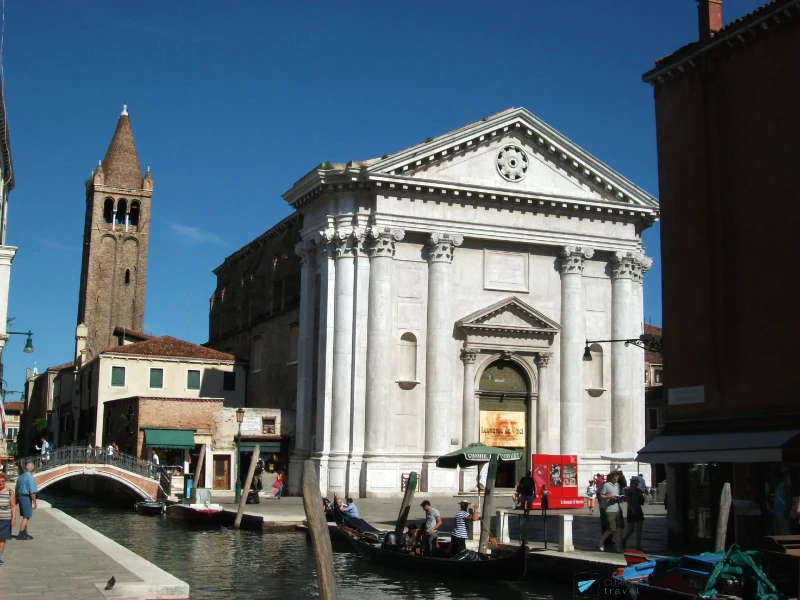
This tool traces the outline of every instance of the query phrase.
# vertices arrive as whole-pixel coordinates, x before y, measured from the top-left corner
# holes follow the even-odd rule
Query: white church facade
[[[416,470],[421,475],[420,490],[431,496],[475,488],[475,473],[437,469],[435,458],[476,441],[518,448],[526,458],[498,474],[498,485],[514,486],[533,453],[578,455],[580,483],[610,466],[605,454],[636,451],[644,445],[644,356],[640,348],[607,342],[591,344],[592,362],[583,361],[586,341],[637,338],[641,333],[643,310],[642,279],[651,261],[644,256],[641,235],[659,217],[657,200],[523,109],[510,109],[405,150],[361,163],[322,164],[296,183],[283,198],[303,216],[302,239],[295,250],[302,260],[297,358],[297,407],[291,488],[299,489],[301,461],[311,457],[318,467],[322,492],[377,497],[399,495],[402,475]]]

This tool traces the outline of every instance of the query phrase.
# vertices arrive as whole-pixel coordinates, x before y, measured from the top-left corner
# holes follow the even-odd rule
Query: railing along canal
[[[171,484],[171,475],[152,463],[122,452],[118,452],[113,455],[108,455],[103,448],[87,446],[70,446],[59,448],[50,452],[46,455],[35,455],[18,459],[19,471],[23,472],[26,463],[32,462],[37,473],[72,464],[90,464],[114,466],[143,477],[158,480],[163,488],[168,491]]]

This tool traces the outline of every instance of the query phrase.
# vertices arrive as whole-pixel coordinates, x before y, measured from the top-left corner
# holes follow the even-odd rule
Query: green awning
[[[145,429],[145,445],[150,448],[161,449],[194,449],[195,445],[194,438],[194,433],[192,430],[178,429]]]

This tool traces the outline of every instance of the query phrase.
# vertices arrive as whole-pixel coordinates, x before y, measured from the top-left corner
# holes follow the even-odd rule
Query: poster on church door
[[[515,448],[525,447],[525,412],[480,411],[480,442],[489,446]]]

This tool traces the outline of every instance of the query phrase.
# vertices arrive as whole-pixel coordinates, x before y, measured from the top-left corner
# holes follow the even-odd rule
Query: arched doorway
[[[496,488],[514,488],[526,470],[531,452],[529,445],[530,436],[528,430],[531,390],[529,378],[522,367],[510,360],[497,360],[488,365],[482,373],[478,387],[480,418],[480,442],[490,446],[516,449],[522,452],[524,459],[511,463],[500,463],[497,474]]]

